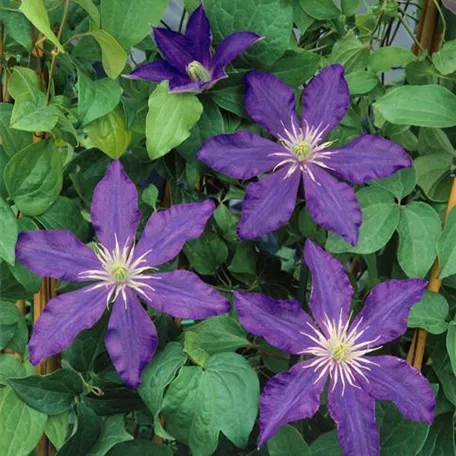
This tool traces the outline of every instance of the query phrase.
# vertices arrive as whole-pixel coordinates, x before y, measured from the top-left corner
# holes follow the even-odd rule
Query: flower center
[[[329,374],[333,382],[333,390],[340,381],[342,384],[342,395],[344,393],[346,382],[352,386],[359,388],[356,382],[355,375],[359,375],[368,381],[363,371],[370,370],[369,365],[376,364],[364,357],[367,353],[377,350],[382,347],[371,348],[377,339],[360,342],[359,340],[366,331],[367,328],[359,330],[362,318],[358,322],[353,328],[350,328],[349,319],[343,324],[342,310],[339,319],[331,321],[325,314],[325,320],[323,325],[324,333],[309,323],[308,324],[312,332],[300,332],[305,336],[315,343],[315,345],[307,348],[300,353],[305,354],[311,354],[317,358],[305,367],[309,368],[311,367],[320,372],[316,382],[322,378],[325,374]]]
[[[148,279],[161,279],[145,272],[156,269],[147,265],[147,256],[150,252],[150,250],[146,252],[137,258],[135,256],[135,245],[127,239],[124,246],[120,247],[115,234],[115,246],[113,250],[109,250],[105,246],[98,244],[95,252],[100,262],[100,268],[93,270],[87,270],[80,273],[80,277],[85,280],[91,280],[99,282],[89,289],[89,291],[103,287],[109,289],[106,303],[108,307],[110,300],[115,301],[120,294],[123,298],[125,307],[126,307],[126,288],[130,288],[141,295],[146,296],[145,289],[155,291],[153,287],[142,281]]]
[[[120,263],[115,263],[110,269],[109,271],[116,282],[123,282],[128,279],[128,270],[126,266],[124,264]]]
[[[298,141],[292,146],[292,150],[295,156],[300,159],[305,159],[311,154],[312,150],[312,146],[309,142],[305,141]]]
[[[348,346],[346,344],[340,343],[333,348],[331,355],[333,359],[339,362],[344,362],[348,361],[349,357],[350,350]]]
[[[207,82],[211,79],[210,75],[208,71],[200,62],[196,61],[192,61],[187,67],[186,70],[188,75],[192,81],[197,82]]]

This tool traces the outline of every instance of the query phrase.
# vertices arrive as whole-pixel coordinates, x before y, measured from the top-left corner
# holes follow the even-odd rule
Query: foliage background
[[[456,139],[456,17],[441,6],[440,37],[433,45],[434,54],[420,51],[416,36],[417,18],[423,5],[405,1],[381,1],[367,7],[356,0],[343,0],[337,7],[332,0],[205,0],[216,42],[234,30],[250,30],[266,37],[229,68],[229,77],[203,95],[172,96],[160,85],[121,78],[142,60],[152,61],[158,54],[149,34],[149,24],[180,28],[198,2],[191,0],[169,4],[167,0],[64,0],[0,0],[2,86],[0,110],[1,143],[0,258],[1,299],[0,318],[0,455],[21,456],[33,452],[43,432],[61,455],[187,455],[191,449],[194,455],[340,455],[340,449],[324,403],[314,418],[286,426],[260,451],[256,452],[258,385],[296,361],[258,338],[245,334],[234,313],[202,322],[182,321],[180,325],[165,315],[150,312],[160,332],[160,350],[146,370],[139,391],[127,389],[115,373],[104,346],[105,320],[81,334],[61,357],[61,367],[49,376],[38,375],[29,363],[26,344],[43,295],[42,280],[14,260],[14,249],[18,231],[34,229],[71,229],[84,243],[92,240],[88,209],[93,191],[112,158],[119,157],[141,192],[141,210],[145,218],[158,208],[212,196],[219,205],[202,238],[187,243],[183,253],[166,268],[187,267],[228,296],[237,289],[300,299],[305,307],[310,279],[300,257],[306,237],[323,245],[345,264],[356,292],[352,308],[357,311],[371,287],[389,278],[427,277],[437,254],[440,261],[441,293],[428,292],[411,314],[408,333],[381,351],[406,358],[414,331],[418,326],[430,332],[423,370],[437,391],[437,416],[433,426],[405,421],[390,403],[380,403],[377,410],[382,456],[447,456],[455,453],[453,430],[456,394],[456,208],[450,214],[444,231],[441,224],[451,188]],[[302,201],[288,226],[253,242],[240,242],[235,230],[246,185],[204,168],[193,156],[203,141],[213,135],[243,128],[258,132],[243,109],[243,76],[249,68],[272,72],[300,92],[302,86],[322,67],[337,61],[345,66],[353,103],[348,114],[333,135],[342,144],[363,132],[383,135],[403,145],[414,159],[414,167],[387,179],[359,187],[357,193],[364,214],[360,241],[355,249],[313,223]],[[414,42],[417,57],[407,46],[395,46],[397,34]],[[47,443],[42,439],[36,454],[47,454]],[[59,282],[57,293],[70,290],[69,284]],[[206,355],[210,357],[204,370],[199,366]],[[174,113],[180,127],[170,121]]]

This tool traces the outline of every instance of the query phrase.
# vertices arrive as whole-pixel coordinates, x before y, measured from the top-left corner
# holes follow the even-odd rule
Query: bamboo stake
[[[437,6],[434,0],[425,0],[424,6],[422,12],[418,25],[417,38],[422,47],[431,53],[437,51],[441,42],[441,38],[438,26],[439,19]],[[421,369],[424,355],[427,337],[427,331],[421,328],[416,330],[412,342],[407,358],[408,362],[418,369]],[[439,277],[439,263],[437,258],[432,267],[428,286],[428,290],[439,293],[442,281]],[[445,226],[450,212],[452,208],[456,207],[456,176],[453,181],[445,216],[444,225]],[[412,51],[418,56],[422,51],[416,45]]]

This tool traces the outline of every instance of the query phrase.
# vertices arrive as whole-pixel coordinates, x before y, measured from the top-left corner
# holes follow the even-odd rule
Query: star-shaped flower
[[[155,309],[179,318],[202,319],[229,311],[229,302],[190,271],[157,272],[156,267],[175,258],[187,240],[199,237],[216,206],[209,200],[199,203],[181,204],[153,214],[149,219],[137,245],[135,239],[140,219],[137,189],[125,173],[119,160],[114,160],[95,189],[91,206],[91,216],[98,242],[95,252],[81,242],[70,232],[65,230],[26,231],[19,235],[16,250],[18,260],[38,275],[74,282],[94,282],[77,290],[57,296],[49,301],[33,328],[33,334],[29,343],[30,360],[35,365],[43,359],[66,349],[78,333],[93,326],[113,303],[105,339],[106,347],[117,371],[126,384],[137,388],[141,382],[141,372],[151,359],[157,347],[158,341],[156,329],[139,299]]]
[[[344,78],[344,68],[340,65],[331,65],[319,73],[310,83],[302,95],[303,114],[302,123],[298,121],[293,90],[282,82],[274,75],[252,71],[245,76],[245,107],[250,116],[279,141],[275,142],[247,131],[219,135],[207,141],[196,155],[198,159],[217,171],[239,179],[250,179],[262,173],[273,172],[258,181],[248,184],[237,234],[243,239],[251,239],[273,231],[288,222],[294,210],[300,183],[303,179],[306,203],[312,218],[326,229],[336,232],[353,245],[357,243],[362,215],[353,188],[346,183],[338,180],[334,175],[353,183],[360,184],[373,179],[385,178],[402,168],[411,166],[411,160],[402,147],[387,139],[370,135],[360,136],[343,147],[332,147],[333,141],[324,142],[325,137],[336,127],[346,114],[350,101],[348,86]]]
[[[271,378],[265,386],[260,399],[260,447],[273,436],[280,427],[292,421],[312,417],[318,410],[323,389],[329,378],[328,399],[329,414],[336,423],[339,440],[345,456],[379,456],[379,435],[375,417],[375,400],[392,400],[406,419],[431,423],[434,416],[435,401],[433,392],[427,380],[405,361],[392,356],[370,356],[379,346],[400,336],[405,332],[411,307],[420,300],[425,288],[425,281],[418,279],[386,281],[376,286],[367,298],[365,306],[350,324],[350,306],[353,290],[341,264],[322,249],[308,240],[305,246],[304,259],[312,274],[312,289],[309,303],[313,318],[302,309],[298,301],[272,299],[260,294],[235,293],[234,298],[241,324],[253,334],[264,337],[269,343],[289,353],[310,356],[306,360]]]
[[[246,31],[232,33],[223,39],[213,55],[211,54],[212,36],[210,26],[203,6],[201,3],[190,16],[185,33],[183,34],[163,28],[153,28],[153,35],[157,46],[164,60],[157,60],[140,66],[125,77],[136,79],[142,79],[157,82],[168,80],[171,92],[191,92],[198,93],[209,89],[221,79],[226,78],[225,67],[252,45],[263,38],[254,33]]]

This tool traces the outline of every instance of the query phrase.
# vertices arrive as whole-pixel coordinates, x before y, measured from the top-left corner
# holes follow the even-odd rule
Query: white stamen
[[[331,146],[335,141],[321,142],[329,125],[322,128],[321,122],[317,127],[311,127],[305,119],[303,128],[296,127],[294,118],[292,117],[290,122],[291,128],[286,128],[283,122],[281,122],[284,128],[284,135],[279,137],[279,142],[288,152],[279,152],[268,154],[272,156],[284,157],[284,160],[281,161],[274,167],[273,172],[285,165],[294,163],[290,167],[284,179],[288,178],[298,169],[302,172],[306,172],[312,181],[319,185],[313,174],[306,165],[312,163],[327,169],[334,170],[323,160],[329,160],[334,152],[325,150]]]
[[[304,367],[313,369],[319,374],[314,382],[316,383],[328,373],[332,379],[333,390],[339,382],[342,386],[343,395],[347,384],[356,388],[360,388],[356,381],[355,373],[362,377],[365,381],[370,382],[364,372],[370,370],[369,365],[378,365],[364,357],[368,353],[377,350],[382,347],[372,347],[380,336],[372,340],[361,342],[357,342],[368,328],[358,331],[362,318],[350,329],[350,317],[344,324],[342,310],[337,320],[331,320],[325,313],[322,328],[324,332],[307,322],[310,332],[306,331],[300,333],[312,341],[317,345],[308,347],[299,354],[311,354],[316,358]]]
[[[145,274],[146,271],[156,270],[156,268],[147,265],[147,256],[151,251],[151,249],[135,259],[135,243],[130,243],[128,237],[122,248],[119,245],[117,235],[115,235],[115,248],[111,251],[101,244],[97,244],[95,253],[100,261],[102,267],[98,270],[87,270],[78,274],[83,280],[92,280],[98,282],[86,291],[92,291],[104,287],[110,289],[107,296],[106,305],[109,309],[109,303],[121,296],[126,309],[127,303],[126,289],[130,288],[142,296],[147,297],[145,289],[156,291],[153,287],[148,284],[142,282],[142,280],[153,279],[160,279],[162,278],[149,274]]]

